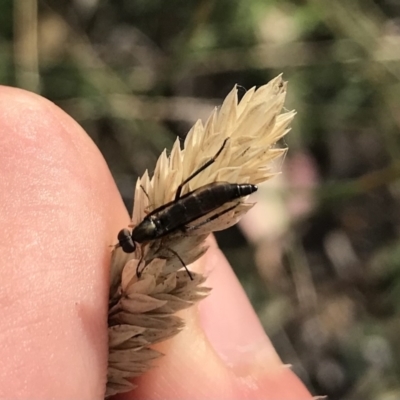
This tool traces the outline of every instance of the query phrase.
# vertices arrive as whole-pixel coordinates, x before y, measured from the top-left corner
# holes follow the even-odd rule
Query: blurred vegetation
[[[270,203],[271,192],[265,191],[265,203],[280,206],[280,230],[271,229],[248,244],[251,233],[234,228],[217,235],[220,244],[231,261],[284,362],[289,363],[314,394],[327,394],[330,399],[394,400],[400,398],[400,213],[400,130],[400,3],[392,0],[281,1],[265,0],[189,0],[185,1],[105,0],[3,0],[0,4],[0,82],[38,92],[56,103],[80,123],[100,148],[109,165],[128,208],[132,207],[133,188],[137,177],[147,168],[151,171],[161,150],[171,146],[177,135],[183,138],[197,118],[204,119],[236,83],[246,88],[263,84],[281,72],[289,83],[288,109],[295,108],[298,112],[293,130],[285,141],[289,148],[283,176]]]

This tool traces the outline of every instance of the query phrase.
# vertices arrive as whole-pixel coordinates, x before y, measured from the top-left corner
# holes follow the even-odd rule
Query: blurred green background
[[[282,145],[289,147],[282,174],[260,190],[258,204],[240,226],[218,234],[217,239],[241,280],[284,363],[289,363],[314,394],[328,395],[330,399],[400,400],[400,184],[400,2],[394,0],[282,1],[252,0],[168,0],[76,0],[72,1],[4,0],[0,3],[0,83],[35,91],[55,102],[80,123],[100,148],[109,165],[128,208],[132,208],[133,188],[137,177],[147,168],[151,171],[159,154],[165,147],[170,148],[177,135],[182,139],[197,118],[206,119],[213,107],[218,105],[236,83],[246,89],[264,84],[282,71],[289,85],[286,107],[298,111],[292,130]]]

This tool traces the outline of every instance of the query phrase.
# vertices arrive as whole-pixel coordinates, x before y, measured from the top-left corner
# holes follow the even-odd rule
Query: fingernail
[[[219,248],[207,253],[205,262],[207,279],[206,285],[212,288],[211,294],[201,302],[199,307],[201,324],[209,341],[220,358],[230,367],[243,369],[252,368],[260,363],[264,366],[275,367],[282,364],[264,331],[262,326],[243,289]]]

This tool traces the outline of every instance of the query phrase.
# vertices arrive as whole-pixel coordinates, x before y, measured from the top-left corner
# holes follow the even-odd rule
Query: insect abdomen
[[[226,182],[215,182],[199,188],[183,196],[178,200],[170,204],[162,210],[152,215],[153,220],[157,222],[159,236],[163,236],[176,229],[181,228],[195,220],[217,209],[226,203],[231,202],[242,197],[249,195],[257,190],[257,186],[250,184],[233,184]]]
[[[245,184],[233,184],[225,182],[216,182],[202,187],[192,192],[191,196],[188,196],[187,201],[184,202],[187,208],[187,213],[197,217],[192,218],[190,222],[222,206],[226,203],[230,202],[253,193],[256,189],[255,185]]]

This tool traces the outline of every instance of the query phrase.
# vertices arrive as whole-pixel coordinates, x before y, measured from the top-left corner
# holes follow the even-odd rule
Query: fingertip
[[[3,314],[0,323],[1,338],[0,353],[3,359],[9,360],[0,377],[0,397],[51,398],[101,398],[104,394],[107,360],[107,301],[110,252],[108,248],[117,232],[128,220],[123,204],[104,160],[94,144],[78,124],[55,105],[42,97],[19,89],[0,87],[0,146],[2,154],[0,161],[1,182],[0,247],[6,267],[2,271]]]
[[[157,350],[166,355],[157,361],[154,368],[135,381],[138,387],[131,392],[118,396],[119,399],[150,399],[154,400],[203,399],[245,399],[260,398],[267,399],[308,400],[312,397],[290,369],[283,365],[265,334],[254,312],[249,304],[239,304],[249,302],[238,284],[233,278],[228,264],[211,239],[209,252],[198,264],[207,264],[209,278],[205,285],[212,287],[211,295],[200,303],[199,309],[193,308],[180,314],[186,322],[184,330],[172,339],[157,346]]]
[[[281,361],[274,349],[261,324],[244,290],[225,257],[217,246],[213,245],[210,252],[206,253],[205,262],[209,271],[207,283],[213,289],[209,296],[199,304],[201,324],[215,351],[227,365],[243,368],[247,360],[251,360],[252,366],[258,358],[263,364],[273,367],[281,365]]]

